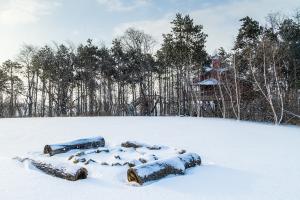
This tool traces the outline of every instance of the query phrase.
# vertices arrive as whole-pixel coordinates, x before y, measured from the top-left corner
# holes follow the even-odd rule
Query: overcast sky
[[[141,29],[150,34],[160,43],[162,39],[161,34],[169,32],[170,28],[170,22],[177,12],[185,14],[189,14],[194,18],[195,22],[204,26],[204,31],[208,34],[207,49],[210,53],[221,46],[230,49],[240,24],[238,20],[244,16],[248,15],[264,23],[265,17],[268,13],[279,11],[288,15],[300,6],[299,0],[0,0],[0,63],[8,58],[13,59],[16,55],[23,44],[43,45],[55,41],[60,42],[71,41],[77,44],[81,42],[85,42],[88,38],[92,38],[97,45],[103,42],[107,45],[110,45],[112,39],[121,34],[127,28],[132,26]]]

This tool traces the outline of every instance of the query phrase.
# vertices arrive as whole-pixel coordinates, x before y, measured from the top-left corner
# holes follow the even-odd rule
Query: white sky
[[[103,42],[108,45],[114,37],[118,36],[127,28],[133,26],[153,35],[159,44],[162,40],[162,33],[168,33],[170,30],[170,22],[177,12],[185,14],[189,14],[194,18],[195,22],[204,26],[204,31],[208,34],[207,49],[210,53],[222,46],[229,50],[232,47],[233,41],[240,25],[239,19],[247,15],[263,23],[268,13],[280,11],[284,14],[288,15],[292,14],[295,9],[300,7],[300,2],[297,0],[184,0],[0,0],[0,62],[9,59],[14,59],[20,48],[24,44],[43,45],[55,41],[60,42],[71,41],[75,43],[85,42],[88,38],[92,38],[97,44]]]

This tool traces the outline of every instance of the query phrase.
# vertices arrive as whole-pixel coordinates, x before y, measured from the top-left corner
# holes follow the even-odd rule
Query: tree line
[[[170,33],[162,34],[163,42],[160,48],[154,52],[155,41],[152,36],[134,28],[127,29],[122,36],[114,39],[110,48],[104,45],[96,46],[90,38],[86,43],[77,46],[62,44],[46,45],[42,47],[35,47],[31,45],[23,45],[16,59],[3,62],[0,68],[0,117],[103,116],[134,116],[138,115],[147,116],[195,116],[233,118],[245,120],[266,121],[271,121],[277,124],[284,122],[291,122],[299,117],[299,97],[297,93],[300,87],[300,12],[296,12],[296,16],[284,17],[277,13],[268,15],[266,25],[262,26],[259,22],[249,17],[243,18],[232,51],[226,52],[222,47],[213,55],[208,54],[205,47],[207,36],[203,30],[203,26],[195,23],[193,19],[188,15],[177,14],[171,22],[172,29]],[[213,56],[218,57],[226,73],[218,73],[218,83],[214,89],[215,100],[206,101],[203,97],[203,89],[194,79],[205,73],[206,66],[210,66]],[[211,106],[209,110],[207,104]]]

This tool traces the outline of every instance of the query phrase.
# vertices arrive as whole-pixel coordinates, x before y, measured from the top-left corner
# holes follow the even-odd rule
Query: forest
[[[268,14],[264,25],[248,16],[240,19],[240,25],[232,49],[228,51],[221,47],[214,55],[209,55],[206,49],[206,41],[208,36],[203,30],[203,25],[195,24],[193,19],[188,15],[177,14],[171,22],[171,32],[163,34],[163,42],[158,50],[154,48],[156,43],[152,36],[140,30],[133,28],[127,29],[121,36],[114,39],[109,47],[104,45],[95,45],[91,39],[80,45],[74,45],[70,43],[55,43],[39,47],[31,45],[23,45],[16,59],[4,61],[0,66],[0,117],[54,117],[77,116],[183,116],[228,118],[240,120],[258,121],[263,122],[300,124],[300,12],[296,12],[291,16],[284,16],[279,13]],[[213,74],[214,84],[203,84],[203,79],[210,70],[215,70]],[[213,68],[214,62],[218,62],[217,69]]]

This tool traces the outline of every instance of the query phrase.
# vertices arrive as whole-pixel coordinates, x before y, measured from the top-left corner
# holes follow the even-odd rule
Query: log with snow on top
[[[121,144],[121,146],[125,148],[140,148],[144,147],[150,150],[159,150],[163,148],[163,146],[153,145],[152,146],[147,144],[142,143],[134,141],[127,141]]]
[[[44,150],[44,154],[48,154],[51,156],[52,156],[56,154],[64,153],[74,149],[89,149],[93,148],[104,147],[105,145],[105,141],[103,137],[99,136],[97,137],[81,139],[76,140],[69,142],[58,144],[45,145]]]
[[[15,159],[23,163],[23,162],[27,161],[32,165],[43,172],[49,175],[71,181],[76,181],[80,179],[86,179],[88,175],[88,173],[87,169],[76,165],[72,165],[55,161],[48,159],[27,158],[23,158],[17,157],[13,159]]]
[[[186,169],[201,165],[201,160],[200,156],[194,153],[185,153],[171,158],[160,160],[136,166],[137,167],[130,168],[128,169],[127,174],[127,178],[129,182],[135,182],[141,185],[142,185],[147,182],[161,179],[169,175],[181,175],[185,174]]]

